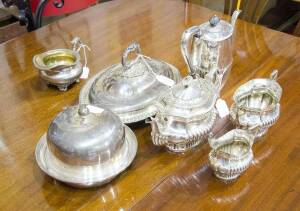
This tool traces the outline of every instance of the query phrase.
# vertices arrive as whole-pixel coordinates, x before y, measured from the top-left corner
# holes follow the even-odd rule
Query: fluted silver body
[[[270,78],[264,78],[254,79],[249,81],[238,88],[235,92],[233,98],[234,102],[230,110],[230,115],[231,119],[235,125],[239,128],[245,129],[254,134],[256,138],[259,138],[265,134],[270,126],[272,126],[276,122],[279,117],[280,113],[280,101],[282,93],[282,88],[276,81],[277,75],[278,73],[277,70],[272,72]]]
[[[147,122],[151,124],[152,130],[151,134],[154,145],[165,145],[170,151],[177,152],[184,152],[204,142],[208,134],[211,130],[216,119],[215,103],[218,96],[217,91],[214,86],[210,81],[200,78],[193,79],[190,75],[171,88],[163,95],[159,99],[156,105],[158,109],[156,116]]]
[[[251,148],[254,140],[254,135],[250,134],[245,130],[235,129],[230,131],[224,135],[218,138],[210,138],[209,143],[212,149],[208,156],[210,165],[213,170],[216,177],[225,182],[230,182],[236,179],[251,165],[253,158],[253,153]]]

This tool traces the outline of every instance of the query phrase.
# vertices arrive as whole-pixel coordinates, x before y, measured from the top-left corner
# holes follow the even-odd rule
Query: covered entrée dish
[[[262,136],[267,132],[268,128],[276,122],[279,117],[280,111],[280,104],[279,104],[282,93],[282,89],[280,85],[276,82],[278,71],[274,70],[269,78],[260,78],[251,80],[239,87],[235,92],[233,98],[234,102],[230,110],[230,116],[232,120],[238,128],[246,129],[253,133],[258,138]]]
[[[41,77],[47,84],[51,84],[58,87],[59,91],[66,91],[69,85],[75,82],[78,82],[83,70],[83,67],[80,58],[79,49],[80,51],[82,45],[83,45],[78,37],[77,37],[72,40],[73,45],[72,49],[56,49],[45,52],[34,56],[33,61],[34,66],[38,69]]]
[[[159,98],[156,105],[158,109],[156,116],[147,122],[151,123],[152,130],[151,134],[154,145],[165,145],[170,151],[177,152],[183,152],[196,146],[203,142],[211,130],[216,119],[215,103],[218,96],[218,92],[214,85],[208,80],[200,78],[194,78],[188,76],[171,88],[163,95]]]
[[[248,133],[248,131],[239,129],[235,129],[230,131],[224,135],[218,138],[209,138],[209,143],[212,148],[211,152],[209,154],[209,163],[214,172],[215,176],[221,180],[225,182],[230,182],[234,180],[240,176],[251,164],[253,159],[252,144],[253,144],[254,136]]]
[[[97,186],[108,182],[129,166],[135,157],[137,149],[137,141],[133,132],[126,126],[122,123],[118,116],[108,110],[89,105],[79,105],[68,107],[57,115],[50,125],[47,133],[42,136],[36,148],[36,159],[39,166],[45,173],[54,178],[75,187],[84,187]]]
[[[142,54],[138,43],[133,43],[124,51],[121,63],[113,65],[100,72],[90,79],[88,83],[82,88],[80,95],[80,102],[94,104],[110,109],[119,116],[124,123],[128,123],[137,122],[153,115],[156,113],[156,108],[153,104],[156,99],[170,86],[177,82],[181,78],[178,70],[170,64],[158,60],[152,59]],[[127,57],[130,52],[136,52],[137,56],[135,59],[128,61]]]

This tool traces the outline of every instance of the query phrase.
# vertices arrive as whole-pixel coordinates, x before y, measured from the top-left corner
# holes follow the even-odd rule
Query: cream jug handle
[[[201,36],[201,32],[199,28],[199,26],[194,26],[190,28],[186,30],[185,30],[182,36],[181,43],[181,51],[185,61],[188,66],[188,70],[190,75],[192,75],[194,74],[193,71],[190,61],[190,53],[188,48],[189,48],[190,39],[197,34],[199,36]]]
[[[233,129],[232,131],[231,131],[220,137],[216,138],[214,138],[214,136],[212,132],[209,134],[208,141],[209,144],[212,149],[215,149],[222,145],[232,143],[233,141],[232,137],[231,139],[232,133],[234,133]]]

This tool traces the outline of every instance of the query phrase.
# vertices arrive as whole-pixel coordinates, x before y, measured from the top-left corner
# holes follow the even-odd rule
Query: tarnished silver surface
[[[280,85],[276,82],[278,71],[274,70],[269,78],[262,78],[251,80],[239,87],[235,92],[233,98],[234,102],[230,110],[230,115],[231,119],[238,128],[245,129],[254,134],[255,134],[256,138],[260,138],[262,136],[267,132],[268,128],[276,122],[279,117],[280,111],[280,100],[282,93],[282,89]]]
[[[170,151],[177,152],[184,152],[198,145],[203,142],[211,130],[216,119],[216,111],[214,107],[218,94],[214,85],[210,81],[200,78],[193,79],[190,75],[171,88],[163,95],[159,98],[156,105],[158,109],[156,116],[147,122],[151,124],[152,130],[151,134],[154,145],[165,145]]]
[[[251,148],[254,140],[254,136],[248,133],[248,131],[239,129],[235,129],[230,131],[224,135],[218,138],[209,138],[209,143],[212,149],[208,156],[210,165],[213,170],[216,177],[225,182],[230,182],[234,180],[240,176],[250,165],[253,159],[253,153]]]
[[[213,16],[209,21],[198,26],[194,26],[188,29],[183,33],[181,43],[181,50],[186,63],[187,63],[189,69],[189,73],[192,75],[197,74],[204,78],[205,77],[209,78],[210,80],[214,80],[217,72],[221,76],[222,86],[223,87],[225,83],[232,65],[232,37],[236,20],[238,16],[241,11],[237,10],[232,14],[231,23],[221,20],[217,16]],[[191,44],[191,51],[189,51],[190,47]]]
[[[36,149],[36,159],[41,169],[49,175],[59,180],[78,187],[86,187],[100,185],[110,180],[126,168],[132,161],[135,156],[137,148],[137,142],[134,133],[126,126],[122,123],[119,117],[110,111],[96,106],[80,104],[76,106],[68,107],[57,115],[50,125],[47,134],[42,137]]]
[[[168,89],[169,85],[163,81],[164,79],[178,82],[181,78],[179,71],[170,64],[150,58],[141,54],[140,46],[137,43],[132,44],[124,51],[121,63],[113,65],[101,71],[90,79],[81,90],[79,99],[80,103],[89,103],[99,105],[103,107],[108,108],[118,115],[121,119],[123,123],[131,123],[140,121],[154,115],[157,111],[155,106],[153,105],[156,99]],[[127,60],[128,53],[136,51],[137,56],[134,60],[128,61]]]
[[[34,66],[38,69],[41,77],[44,80],[49,84],[57,86],[60,91],[66,91],[69,85],[77,81],[78,83],[81,73],[82,75],[82,65],[80,59],[79,49],[76,49],[77,44],[81,42],[79,38],[76,38],[73,43],[73,49],[57,49],[48,51],[34,56],[33,61]]]

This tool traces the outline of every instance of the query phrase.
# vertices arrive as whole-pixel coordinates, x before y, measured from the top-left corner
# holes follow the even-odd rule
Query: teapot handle
[[[130,44],[125,50],[123,53],[121,63],[125,70],[129,69],[132,65],[134,62],[135,61],[127,62],[127,58],[129,54],[130,53],[135,51],[137,55],[141,54],[141,51],[139,43],[133,42],[135,43]]]
[[[188,66],[189,74],[192,75],[194,74],[190,61],[190,53],[188,49],[190,41],[191,38],[198,33],[201,37],[201,35],[200,31],[199,26],[194,26],[190,28],[186,30],[185,30],[182,36],[181,43],[181,51],[185,61]]]

